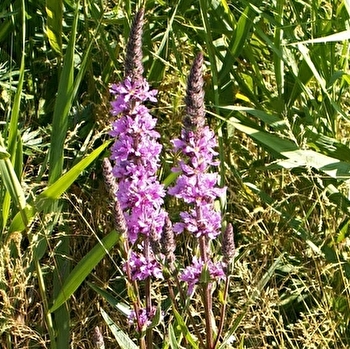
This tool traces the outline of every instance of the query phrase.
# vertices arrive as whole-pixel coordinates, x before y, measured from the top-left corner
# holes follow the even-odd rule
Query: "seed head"
[[[96,349],[104,349],[105,347],[103,336],[101,332],[99,327],[97,325],[94,329],[93,337],[93,341]]]

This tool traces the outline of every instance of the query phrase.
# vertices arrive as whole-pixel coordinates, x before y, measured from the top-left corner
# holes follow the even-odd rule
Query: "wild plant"
[[[167,194],[176,198],[178,203],[184,202],[184,209],[179,215],[180,220],[172,225],[168,215],[162,207],[166,189],[158,181],[156,177],[160,162],[159,158],[162,148],[157,140],[161,137],[155,130],[156,122],[145,105],[147,101],[156,102],[156,91],[151,89],[143,76],[141,36],[144,14],[144,8],[136,14],[131,30],[126,52],[124,81],[112,85],[111,92],[115,97],[111,104],[111,113],[117,117],[112,126],[111,136],[116,139],[111,149],[110,161],[114,164],[111,168],[106,158],[104,170],[107,186],[113,190],[115,206],[116,227],[124,236],[125,272],[132,306],[127,320],[134,321],[141,348],[154,348],[152,332],[161,317],[174,326],[173,321],[179,326],[178,319],[166,315],[172,309],[177,312],[181,308],[186,309],[188,317],[183,314],[178,315],[190,319],[190,323],[200,347],[211,349],[218,347],[223,329],[224,311],[220,313],[220,330],[217,329],[216,318],[213,312],[213,300],[214,284],[224,280],[229,284],[229,266],[234,255],[233,228],[228,224],[222,242],[224,261],[217,260],[218,256],[212,255],[211,244],[221,233],[222,219],[214,204],[216,199],[225,193],[226,188],[218,188],[219,174],[208,172],[219,165],[216,151],[217,143],[214,132],[206,126],[205,115],[202,66],[204,57],[200,52],[195,59],[189,76],[185,101],[186,107],[181,136],[173,140],[174,152],[181,158],[172,171],[176,174],[176,182],[167,190]],[[152,297],[152,279],[166,280],[169,286],[172,304],[166,311],[160,306],[154,307]],[[181,258],[175,258],[176,236],[187,233],[195,241],[191,264],[185,267]],[[204,306],[202,314],[205,320],[204,324],[198,322],[189,310],[189,303],[197,287]],[[187,283],[187,292],[183,293],[181,281]],[[117,184],[112,183],[111,174],[116,179]],[[142,284],[144,291],[142,300],[140,288]],[[205,333],[198,328],[205,324]],[[159,319],[154,322],[157,313]],[[171,287],[175,284],[175,292]],[[177,338],[180,345],[182,339]]]

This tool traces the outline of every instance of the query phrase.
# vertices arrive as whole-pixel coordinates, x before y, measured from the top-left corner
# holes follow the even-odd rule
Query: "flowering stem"
[[[208,282],[203,285],[203,298],[204,308],[206,327],[206,337],[207,335],[206,348],[208,349],[212,349],[213,347],[213,342],[212,321],[212,301],[211,286],[211,282]]]
[[[198,326],[194,320],[194,319],[190,310],[188,306],[186,306],[186,300],[188,300],[188,297],[186,296],[184,291],[181,285],[177,274],[178,274],[176,270],[173,275],[178,289],[180,294],[181,300],[182,300],[185,307],[185,309],[188,313],[190,321],[196,335],[196,336],[200,343],[200,347],[205,348],[205,345],[199,331]]]
[[[136,280],[132,280],[131,272],[129,263],[125,263],[125,272],[127,277],[127,281],[132,288],[133,292],[133,297],[132,302],[134,311],[136,316],[136,320],[139,333],[141,333],[142,329],[142,326],[139,318],[141,301],[140,300],[138,290],[138,285]],[[127,240],[125,240],[124,243],[124,250],[128,259],[131,250],[129,244]],[[140,348],[144,348],[141,344],[141,339],[140,342]]]
[[[200,253],[202,261],[205,263],[208,261],[208,248],[207,239],[205,235],[201,235],[203,236],[200,236],[199,241]],[[203,217],[202,216],[202,211],[200,206],[197,206],[196,210],[197,218],[197,222],[201,222]]]

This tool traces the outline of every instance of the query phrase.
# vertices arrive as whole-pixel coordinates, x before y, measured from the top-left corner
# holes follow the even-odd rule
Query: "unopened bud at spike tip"
[[[231,261],[235,254],[235,249],[234,236],[233,227],[231,223],[229,223],[226,228],[223,235],[222,244],[222,253],[224,258],[224,262],[227,263],[231,262]]]
[[[204,91],[203,86],[204,84],[202,68],[203,62],[203,55],[200,51],[196,57],[191,68],[190,74],[188,79],[186,95],[185,99],[186,109],[186,114],[183,120],[184,127],[188,131],[194,130],[199,130],[203,128],[205,123]]]
[[[173,263],[175,259],[174,251],[175,251],[176,246],[174,238],[174,234],[171,221],[170,220],[168,216],[167,216],[165,220],[165,225],[164,225],[162,233],[160,242],[161,246],[161,251],[164,255],[166,259],[169,264]]]
[[[126,50],[125,67],[125,78],[129,77],[132,81],[138,81],[142,80],[144,71],[142,61],[143,57],[142,48],[142,41],[144,18],[144,8],[141,8],[137,13],[133,20],[131,28]]]
[[[112,166],[108,158],[104,158],[102,163],[102,167],[105,185],[108,192],[111,198],[115,199],[115,195],[118,189],[118,186],[115,178],[112,172]]]

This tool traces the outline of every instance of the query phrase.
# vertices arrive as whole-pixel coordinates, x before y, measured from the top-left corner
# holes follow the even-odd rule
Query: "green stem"
[[[51,349],[55,349],[57,348],[56,343],[55,332],[51,314],[49,311],[48,301],[47,300],[46,293],[45,284],[40,265],[36,257],[35,258],[35,266],[37,274],[39,290],[40,294],[43,304],[45,320],[46,326],[49,334],[50,340],[50,347]]]
[[[175,268],[170,266],[169,268],[175,281],[178,290],[180,294],[180,297],[184,305],[184,309],[188,314],[190,321],[196,336],[200,343],[200,348],[205,348],[205,345],[199,331],[198,326],[194,320],[194,319],[190,310],[185,301],[189,299],[188,298],[184,292],[183,288],[181,286],[178,276],[178,270]],[[173,295],[173,291],[171,286],[169,282],[168,283],[169,289],[169,293]],[[175,308],[176,310],[176,303],[175,296],[173,302]]]
[[[213,318],[212,309],[212,301],[211,282],[209,281],[203,285],[203,296],[202,294],[203,299],[204,309],[206,328],[206,348],[209,349],[213,348],[213,333],[212,322]],[[209,258],[208,254],[208,250],[206,236],[201,236],[199,239],[199,243],[200,247],[201,257],[206,264]],[[197,219],[201,222],[201,210],[199,206],[197,209]]]
[[[152,309],[151,288],[151,279],[149,276],[145,281],[145,289],[146,309],[147,315],[151,314],[152,313]],[[151,328],[147,328],[146,333],[146,348],[148,349],[152,349],[153,343],[153,329]],[[149,237],[147,237],[144,242],[145,246],[144,247],[144,255],[147,261],[151,260],[150,259],[150,241]]]
[[[224,296],[223,305],[221,310],[220,321],[218,331],[213,348],[216,348],[219,342],[221,334],[223,330],[223,326],[225,321],[225,317],[227,304],[227,297],[229,288],[230,280],[230,276],[227,276],[226,278],[224,292]]]

